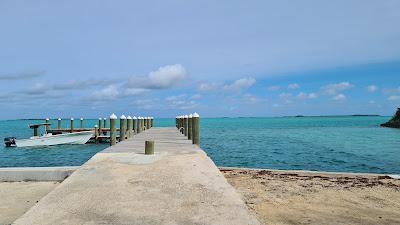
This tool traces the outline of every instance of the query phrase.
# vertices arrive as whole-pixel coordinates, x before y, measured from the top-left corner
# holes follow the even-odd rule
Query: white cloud
[[[395,101],[400,100],[400,96],[396,95],[391,95],[393,96],[389,96],[388,99],[390,101]]]
[[[198,88],[199,90],[200,91],[205,92],[209,91],[213,91],[217,89],[218,89],[219,85],[216,83],[201,83]]]
[[[179,85],[182,81],[186,79],[187,75],[186,69],[180,64],[173,65],[169,65],[158,68],[156,71],[151,71],[147,77],[134,77],[130,78],[126,86],[130,88],[134,88],[157,89],[168,89]]]
[[[331,84],[321,87],[322,91],[326,94],[331,95],[336,95],[338,92],[346,90],[354,87],[355,86],[348,82],[340,82],[342,83]]]
[[[289,84],[288,87],[288,89],[293,90],[301,88],[299,87],[301,86],[296,83],[292,83],[294,84]]]
[[[378,87],[374,85],[371,85],[367,87],[367,91],[370,92],[374,92],[378,90]]]
[[[301,92],[295,97],[298,99],[304,100],[305,99],[314,99],[318,97],[318,95],[314,93],[307,93],[309,94],[302,92]]]
[[[335,95],[332,99],[336,101],[344,101],[348,98],[343,94],[337,94],[339,95]]]
[[[242,78],[237,80],[231,84],[229,85],[225,85],[224,88],[225,91],[241,92],[244,89],[250,88],[252,86],[256,83],[256,81],[255,79],[250,77],[245,77],[247,78]]]
[[[101,90],[95,91],[90,96],[92,100],[103,101],[112,100],[116,99],[119,95],[119,91],[117,89],[114,85],[111,85]]]
[[[281,87],[279,86],[270,86],[266,89],[269,91],[276,91],[280,90]]]

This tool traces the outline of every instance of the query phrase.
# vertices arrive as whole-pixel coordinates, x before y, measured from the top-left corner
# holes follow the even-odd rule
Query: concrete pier
[[[194,224],[243,225],[260,224],[257,220],[247,209],[239,195],[227,181],[209,157],[174,127],[172,128],[152,128],[133,137],[108,148],[94,156],[77,170],[55,189],[42,199],[24,215],[13,224],[153,224]],[[156,147],[154,155],[144,155],[145,140],[154,140]]]

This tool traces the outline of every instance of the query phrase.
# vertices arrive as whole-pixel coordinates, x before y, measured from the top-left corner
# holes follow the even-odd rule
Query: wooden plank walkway
[[[15,224],[139,224],[207,224],[230,225],[259,224],[256,218],[250,214],[240,197],[233,188],[227,182],[216,166],[198,146],[194,145],[174,128],[152,128],[132,138],[106,149],[93,157],[59,186],[41,200],[23,216],[17,220]],[[143,155],[145,140],[154,140],[156,154],[151,156]]]

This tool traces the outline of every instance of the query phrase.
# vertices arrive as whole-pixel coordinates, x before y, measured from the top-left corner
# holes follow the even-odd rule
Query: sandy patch
[[[263,224],[357,224],[370,225],[381,224],[400,224],[400,181],[386,176],[370,175],[357,175],[343,174],[339,175],[322,173],[315,173],[279,171],[228,169],[221,169],[228,181],[232,185],[241,193],[246,204],[257,216]]]
[[[0,225],[11,224],[15,220],[21,216],[44,196],[51,191],[61,183],[58,182],[0,182]]]

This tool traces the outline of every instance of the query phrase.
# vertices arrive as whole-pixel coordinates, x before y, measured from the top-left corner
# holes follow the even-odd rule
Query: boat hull
[[[93,136],[93,132],[91,131],[85,131],[83,132],[79,132],[62,134],[54,135],[49,136],[35,137],[28,139],[19,140],[15,140],[16,146],[17,147],[23,147],[44,146],[48,146],[66,144],[84,144]]]

